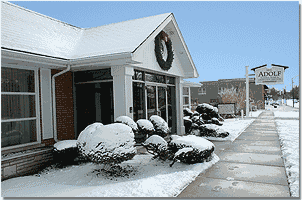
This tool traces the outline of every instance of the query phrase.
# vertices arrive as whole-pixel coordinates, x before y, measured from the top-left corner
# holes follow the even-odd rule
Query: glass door
[[[147,108],[147,119],[148,119],[153,115],[157,115],[157,101],[156,86],[151,85],[147,85],[146,88],[146,92]]]
[[[166,87],[157,86],[158,102],[158,108],[157,112],[158,111],[157,115],[161,117],[167,122],[167,100],[166,95],[167,97],[166,91]]]

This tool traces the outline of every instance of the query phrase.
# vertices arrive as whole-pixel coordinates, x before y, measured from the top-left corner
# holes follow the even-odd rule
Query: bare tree
[[[244,88],[237,88],[231,87],[233,88],[224,88],[220,94],[219,94],[221,102],[222,103],[235,103],[236,113],[237,113],[241,112],[239,111],[245,108],[246,104],[245,105],[246,97],[246,89]],[[252,105],[253,94],[251,90],[249,95],[250,99],[250,109]],[[262,103],[260,102],[255,102],[258,103]]]

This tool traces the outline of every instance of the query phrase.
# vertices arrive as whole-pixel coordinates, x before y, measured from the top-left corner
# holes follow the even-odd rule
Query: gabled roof
[[[1,35],[2,33],[1,47],[50,56],[68,59],[72,59],[128,52],[132,52],[153,32],[155,28],[159,26],[171,13],[164,14],[132,20],[112,24],[91,28],[79,28],[52,18],[35,12],[7,2],[2,2],[1,19]]]

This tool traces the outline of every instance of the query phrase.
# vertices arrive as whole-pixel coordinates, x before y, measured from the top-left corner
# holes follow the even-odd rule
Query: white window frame
[[[19,66],[8,64],[2,64],[2,67],[30,70],[34,71],[35,83],[35,91],[34,93],[30,92],[2,92],[1,90],[1,96],[4,95],[35,95],[35,101],[36,117],[26,118],[14,119],[10,119],[2,120],[1,118],[1,123],[4,122],[13,122],[18,121],[31,120],[36,119],[36,134],[37,140],[34,142],[32,142],[24,144],[14,145],[5,147],[1,147],[3,151],[4,150],[13,149],[31,145],[37,144],[41,143],[40,121],[40,111],[39,92],[39,79],[38,74],[39,76],[38,68],[27,66],[23,66],[17,65]]]
[[[191,103],[190,94],[191,90],[190,92],[190,87],[188,86],[183,86],[183,91],[184,89],[184,88],[188,88],[188,94],[186,95],[183,93],[183,108],[187,108],[191,109]],[[187,98],[188,98],[188,104],[185,104],[185,100],[184,99]]]
[[[198,89],[198,94],[201,95],[206,95],[206,88],[202,87],[201,87],[199,88]]]
[[[221,94],[223,92],[224,88],[225,87],[218,87],[218,94]]]

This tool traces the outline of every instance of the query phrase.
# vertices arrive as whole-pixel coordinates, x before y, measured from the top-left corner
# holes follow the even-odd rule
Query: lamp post
[[[293,80],[298,76],[300,75],[296,75],[296,76],[292,78],[292,87],[293,101],[293,108],[294,106],[294,95],[293,82],[294,84]]]

